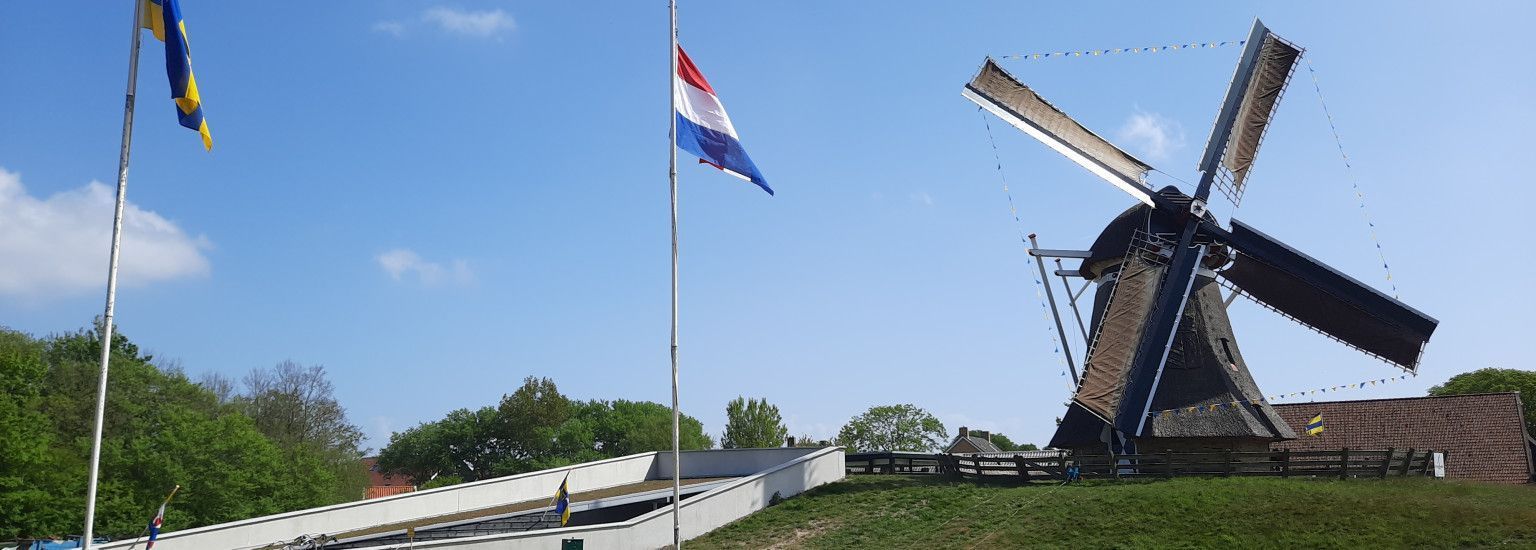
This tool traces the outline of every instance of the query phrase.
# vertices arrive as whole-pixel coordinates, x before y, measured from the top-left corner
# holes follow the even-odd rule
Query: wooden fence
[[[941,474],[941,461],[946,455],[906,452],[873,452],[849,454],[845,456],[845,466],[847,474],[891,474],[895,473],[906,474]]]
[[[1164,452],[1132,455],[1062,456],[1045,458],[953,455],[935,455],[941,472],[982,479],[1037,481],[1066,480],[1069,466],[1076,466],[1081,479],[1168,478],[1182,476],[1267,476],[1290,477],[1376,477],[1420,475],[1429,477],[1434,471],[1433,453],[1429,451],[1407,450],[1358,450],[1345,448],[1335,451],[1292,451],[1246,452],[1224,451],[1187,453]]]

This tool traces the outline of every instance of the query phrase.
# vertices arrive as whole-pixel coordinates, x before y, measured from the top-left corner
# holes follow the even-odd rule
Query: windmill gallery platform
[[[288,547],[365,548],[382,550],[447,548],[460,549],[557,548],[563,539],[581,539],[592,548],[656,548],[672,544],[671,491],[672,464],[670,452],[650,452],[566,467],[166,533],[156,541],[156,549],[175,550],[211,549],[268,550]],[[680,509],[683,540],[690,539],[763,509],[777,500],[844,478],[844,450],[839,447],[685,451],[680,455],[683,489]],[[551,497],[566,478],[571,492],[571,520],[565,528],[551,511]],[[128,549],[132,540],[103,545],[102,550]]]

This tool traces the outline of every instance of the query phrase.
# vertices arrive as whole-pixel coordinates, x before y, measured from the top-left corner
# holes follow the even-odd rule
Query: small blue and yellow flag
[[[1306,433],[1310,436],[1316,436],[1320,434],[1324,431],[1324,423],[1322,414],[1319,414],[1313,418],[1312,418],[1306,426]]]
[[[151,30],[156,38],[164,42],[167,73],[180,125],[198,131],[207,150],[211,150],[212,140],[203,112],[198,88],[191,65],[190,53],[185,26],[177,0],[142,0],[140,24],[142,28]]]
[[[555,512],[560,515],[562,528],[567,524],[571,515],[568,486],[568,481],[569,473],[561,483],[551,502],[555,508]]]

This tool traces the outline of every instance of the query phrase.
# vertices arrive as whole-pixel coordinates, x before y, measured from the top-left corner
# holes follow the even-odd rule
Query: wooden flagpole
[[[99,473],[99,467],[114,319],[114,310],[119,256],[131,145],[139,54],[141,43],[141,20],[142,0],[133,0],[134,4],[128,78],[125,97],[123,129],[121,139],[116,198],[110,256],[105,309],[100,329],[101,335],[100,368],[89,471],[86,513],[81,548],[87,550],[91,549]]]

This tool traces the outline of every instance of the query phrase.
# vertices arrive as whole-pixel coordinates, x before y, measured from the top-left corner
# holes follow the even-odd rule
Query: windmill
[[[1116,452],[1212,448],[1267,449],[1268,442],[1296,437],[1262,397],[1238,349],[1219,288],[1224,286],[1324,335],[1413,373],[1438,321],[1233,218],[1225,227],[1206,207],[1213,186],[1235,203],[1240,202],[1260,142],[1303,51],[1255,21],[1199,165],[1200,176],[1193,197],[1171,186],[1155,191],[1145,180],[1152,167],[1082,126],[989,59],[961,95],[1134,197],[1139,203],[1114,219],[1087,251],[1030,249],[1031,255],[1082,259],[1080,269],[1057,274],[1081,276],[1098,284],[1092,314],[1092,337],[1074,397],[1051,443],[1053,447]],[[1193,408],[1201,414],[1175,415],[1158,412]]]

